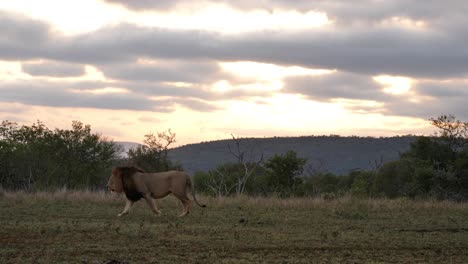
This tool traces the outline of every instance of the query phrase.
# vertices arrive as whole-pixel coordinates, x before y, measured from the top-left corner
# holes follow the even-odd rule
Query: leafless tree
[[[439,135],[448,142],[450,148],[456,152],[464,148],[468,141],[468,122],[463,122],[457,119],[452,115],[443,115],[436,118],[430,118],[431,124],[436,127],[440,130]]]
[[[380,155],[380,159],[378,160],[374,160],[373,162],[369,161],[369,163],[371,167],[371,172],[376,173],[384,163],[384,160],[383,155]]]
[[[238,195],[243,194],[247,185],[248,181],[252,176],[257,168],[264,160],[264,155],[263,151],[257,141],[253,140],[250,143],[246,140],[235,136],[231,133],[232,141],[228,145],[229,152],[235,158],[237,163],[243,168],[243,173],[238,176],[235,185],[236,194]]]
[[[322,159],[316,159],[306,163],[308,164],[306,164],[304,167],[304,174],[302,174],[306,177],[311,177],[316,176],[326,171],[327,166],[327,162]]]
[[[236,185],[229,184],[227,178],[227,176],[221,171],[217,169],[213,172],[214,171],[209,171],[210,177],[203,183],[210,188],[213,193],[218,197],[228,195],[232,190],[235,186]],[[217,175],[212,175],[215,174]]]

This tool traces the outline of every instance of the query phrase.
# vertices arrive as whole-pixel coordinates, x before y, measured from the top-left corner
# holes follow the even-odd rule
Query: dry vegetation
[[[447,202],[399,200],[360,200],[349,198],[330,200],[303,198],[286,199],[241,197],[233,198],[219,198],[199,197],[210,206],[205,209],[195,208],[189,217],[177,218],[180,208],[176,199],[167,198],[158,202],[163,211],[163,216],[154,216],[142,201],[127,216],[119,219],[116,215],[123,209],[123,197],[101,192],[61,190],[51,193],[0,192],[0,263],[240,263],[244,262],[257,263],[323,263],[361,263],[402,262],[439,263],[443,262],[462,263],[468,259],[468,204]]]

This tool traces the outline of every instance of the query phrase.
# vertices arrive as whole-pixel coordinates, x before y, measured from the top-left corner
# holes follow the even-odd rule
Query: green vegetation
[[[175,142],[175,134],[170,131],[154,134],[145,134],[144,144],[128,151],[126,159],[121,157],[122,148],[113,142],[97,134],[91,132],[91,126],[73,120],[71,129],[58,129],[52,130],[48,128],[40,121],[29,126],[25,125],[20,126],[13,122],[3,121],[0,125],[0,189],[33,191],[48,190],[54,190],[62,188],[73,189],[102,189],[107,181],[112,167],[121,164],[129,164],[138,166],[148,171],[166,171],[172,169],[180,169],[180,166],[169,161],[167,153],[169,145]]]
[[[418,263],[465,262],[468,257],[468,204],[459,202],[468,199],[468,124],[457,120],[450,115],[430,120],[441,132],[436,136],[418,138],[398,160],[386,163],[376,161],[373,171],[356,170],[341,176],[323,172],[316,168],[305,168],[306,160],[291,151],[263,160],[263,153],[257,156],[258,146],[241,147],[242,139],[233,137],[234,147],[228,149],[235,158],[235,162],[221,164],[211,171],[195,173],[194,177],[197,191],[208,195],[199,199],[208,204],[208,209],[195,208],[187,218],[177,218],[180,208],[175,199],[166,198],[158,202],[163,211],[163,216],[154,216],[143,202],[138,203],[127,217],[116,217],[124,205],[124,198],[101,192],[75,191],[79,189],[91,190],[103,188],[112,166],[123,164],[136,165],[150,171],[160,171],[181,168],[168,159],[168,146],[176,140],[172,131],[146,135],[144,144],[128,152],[128,159],[118,157],[119,149],[113,142],[92,133],[90,127],[74,121],[71,130],[49,129],[39,122],[30,126],[20,126],[4,120],[0,128],[0,263],[260,263],[372,263],[391,262]]]
[[[206,209],[194,208],[192,214],[184,218],[177,218],[180,208],[175,199],[169,197],[158,202],[163,212],[162,216],[154,216],[143,201],[138,203],[127,217],[116,217],[124,205],[124,198],[103,193],[63,191],[54,193],[3,193],[0,199],[0,263],[257,263],[464,263],[468,258],[468,205],[449,202],[415,201],[405,199],[387,200],[352,199],[348,197],[331,200],[300,198],[279,199],[275,198],[230,197],[220,198],[199,197],[209,205]]]
[[[166,132],[162,132],[155,135],[152,133],[146,135],[142,145],[139,145],[138,147],[130,149],[127,154],[128,156],[128,163],[139,167],[149,172],[160,172],[164,171],[182,169],[180,165],[174,163],[169,160],[168,155],[168,149],[171,144],[175,143],[176,134],[169,130]]]
[[[279,197],[302,196],[322,197],[328,199],[349,195],[356,197],[396,198],[401,197],[463,201],[468,199],[468,123],[457,120],[452,116],[441,116],[430,121],[438,130],[438,135],[429,137],[419,137],[411,144],[410,149],[400,155],[400,159],[386,163],[374,161],[374,169],[368,171],[356,170],[346,175],[335,175],[316,168],[306,167],[306,159],[299,157],[294,150],[281,154],[275,154],[265,161],[261,147],[251,140],[247,141],[234,137],[226,149],[236,161],[220,164],[216,168],[206,172],[198,172],[194,174],[195,185],[200,192],[217,197],[234,195],[271,196]],[[31,126],[20,126],[4,120],[0,126],[0,188],[11,190],[55,190],[59,188],[78,189],[103,189],[111,167],[117,165],[134,165],[150,172],[157,172],[184,168],[170,160],[168,154],[170,145],[175,142],[175,133],[170,131],[146,135],[142,145],[128,151],[126,159],[118,157],[119,149],[113,142],[92,133],[90,126],[74,121],[70,130],[49,129],[39,121]]]
[[[31,126],[19,126],[15,123],[4,121],[0,125],[0,188],[31,191],[38,190],[50,190],[64,187],[71,188],[98,188],[104,184],[110,168],[118,157],[119,147],[112,142],[92,133],[89,125],[84,125],[80,122],[74,121],[70,130],[57,129],[51,130],[39,121]]]
[[[345,175],[336,175],[312,169],[304,170],[306,160],[298,156],[293,150],[281,155],[275,155],[262,164],[257,164],[243,183],[247,187],[243,189],[246,194],[258,196],[278,195],[282,197],[293,196],[318,196],[332,198],[350,194],[356,197],[378,197],[394,198],[401,197],[464,201],[468,199],[468,123],[457,120],[452,116],[441,116],[436,119],[431,119],[431,123],[439,130],[438,135],[429,137],[422,136],[412,143],[409,150],[401,154],[400,159],[385,163],[375,161],[374,169],[369,171],[357,170]],[[201,191],[208,195],[222,196],[240,193],[234,191],[239,183],[235,180],[246,173],[242,169],[253,163],[244,161],[232,164],[223,164],[213,171],[195,173],[195,181]],[[238,156],[243,156],[245,152],[239,152]]]

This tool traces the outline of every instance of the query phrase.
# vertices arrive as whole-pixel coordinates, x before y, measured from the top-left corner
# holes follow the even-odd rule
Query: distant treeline
[[[322,172],[329,172],[338,175],[345,175],[356,169],[367,170],[371,170],[375,168],[374,161],[385,162],[393,161],[399,159],[401,153],[406,152],[409,148],[411,143],[417,139],[417,136],[411,135],[384,137],[374,137],[340,136],[333,135],[329,136],[274,137],[268,138],[242,138],[242,150],[247,150],[251,145],[256,145],[263,155],[266,160],[276,154],[283,154],[290,150],[296,152],[297,156],[307,159],[304,169],[306,172],[311,167],[319,168]],[[181,146],[171,149],[169,155],[170,159],[179,161],[183,166],[185,170],[192,174],[198,171],[206,171],[213,170],[221,164],[229,162],[237,162],[236,158],[228,151],[227,147],[229,144],[233,145],[232,139],[220,140]]]
[[[226,150],[236,161],[221,164],[213,170],[196,172],[194,178],[197,190],[208,195],[223,196],[246,194],[267,196],[274,195],[283,197],[292,196],[321,196],[325,198],[331,198],[343,195],[351,195],[361,197],[399,197],[468,200],[468,123],[457,120],[452,116],[442,116],[430,121],[439,130],[436,135],[428,137],[418,137],[406,152],[401,153],[399,160],[385,162],[376,160],[372,170],[356,170],[344,175],[337,175],[320,171],[320,164],[309,166],[305,158],[299,157],[295,151],[274,155],[265,160],[261,147],[254,145],[255,141],[233,137]],[[118,165],[135,165],[149,172],[183,169],[181,165],[173,163],[168,156],[169,146],[175,142],[175,134],[169,130],[158,134],[147,134],[142,145],[128,151],[124,159],[120,145],[91,132],[90,126],[74,120],[71,129],[59,129],[51,130],[39,121],[31,126],[21,126],[4,120],[0,126],[0,188],[15,190],[51,190],[64,187],[72,189],[103,189],[112,167]]]
[[[369,170],[356,170],[344,175],[339,175],[323,172],[318,168],[310,167],[304,167],[306,160],[300,157],[293,151],[280,155],[275,155],[263,163],[257,160],[244,158],[260,155],[252,155],[252,148],[232,148],[231,152],[239,161],[222,164],[215,169],[205,172],[196,172],[195,177],[197,188],[207,194],[216,195],[230,195],[244,193],[251,195],[308,196],[321,196],[325,198],[331,198],[343,195],[351,195],[361,197],[386,197],[391,198],[400,197],[446,199],[462,201],[468,199],[468,123],[457,120],[452,116],[441,116],[429,121],[439,130],[436,135],[428,137],[420,136],[411,144],[409,149],[401,154],[398,160],[386,162],[375,160],[373,168]],[[233,138],[233,147],[242,144],[242,139]]]

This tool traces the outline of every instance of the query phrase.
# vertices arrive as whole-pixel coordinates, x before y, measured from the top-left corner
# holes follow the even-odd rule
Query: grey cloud
[[[236,1],[218,0],[211,0],[210,3],[221,3],[239,9],[247,11],[257,9],[263,9],[273,11],[278,9],[293,10],[297,10],[301,12],[306,12],[311,10],[325,12],[335,20],[346,22],[353,21],[378,21],[382,19],[396,16],[405,17],[409,17],[415,19],[445,19],[447,16],[460,15],[464,16],[468,11],[468,3],[463,0],[433,1],[407,0],[378,1],[372,0],[355,0],[351,1],[347,0],[318,0],[314,1],[306,0],[266,0],[260,1],[240,0]],[[110,3],[117,3],[131,9],[139,11],[154,10],[164,10],[173,9],[180,5],[193,3],[193,1],[183,0],[168,1],[168,0],[159,1],[141,0],[104,0]]]
[[[152,94],[144,93],[140,91],[130,90],[130,93],[118,94],[94,94],[86,92],[110,86],[106,82],[90,82],[76,83],[58,82],[38,81],[37,80],[30,82],[4,82],[0,84],[1,102],[16,102],[24,104],[57,107],[74,107],[93,108],[123,110],[141,110],[157,112],[170,112],[174,110],[176,104],[198,111],[210,111],[219,109],[216,106],[200,98],[192,98],[192,96],[187,96],[187,91],[174,91],[167,87],[161,91],[154,90]],[[173,90],[181,89],[185,89],[176,87]]]
[[[387,102],[385,105],[385,114],[405,116],[412,116],[426,119],[439,116],[443,114],[451,114],[462,120],[468,120],[468,113],[466,105],[467,97],[453,97],[451,98],[445,98],[443,99],[437,98],[432,101],[428,102],[416,103],[405,100]]]
[[[200,88],[184,87],[179,87],[149,82],[119,82],[114,84],[115,86],[128,88],[132,91],[147,95],[148,96],[162,96],[185,97],[191,97],[203,99],[209,99],[213,96],[211,93]]]
[[[48,62],[43,63],[22,63],[22,68],[23,72],[27,73],[34,76],[39,76],[60,77],[76,77],[84,75],[85,71],[84,66],[80,65],[66,63]]]
[[[455,81],[457,80],[447,81],[442,80],[440,81],[422,81],[415,85],[414,90],[421,94],[433,97],[443,98],[458,97],[464,97],[468,98],[467,82],[465,80],[461,80]]]
[[[447,98],[436,105],[419,105],[403,100],[399,101],[390,96],[384,98],[371,80],[371,76],[382,73],[413,77],[447,78],[465,76],[468,70],[468,53],[464,43],[468,42],[468,34],[462,29],[468,19],[457,15],[445,17],[446,21],[424,31],[414,31],[396,28],[360,27],[341,25],[333,31],[309,30],[298,32],[259,32],[246,34],[228,35],[192,30],[168,30],[140,27],[124,24],[73,37],[54,35],[45,23],[2,13],[0,17],[0,59],[15,60],[41,58],[60,62],[96,65],[109,75],[120,80],[113,84],[86,82],[74,84],[48,83],[14,84],[0,83],[2,101],[14,101],[32,104],[58,106],[97,107],[113,109],[152,109],[156,106],[156,111],[170,111],[176,102],[197,108],[197,102],[253,95],[248,91],[238,91],[222,94],[216,94],[198,87],[188,88],[163,85],[158,81],[183,80],[206,83],[223,75],[211,65],[198,62],[247,60],[285,65],[299,65],[304,67],[337,69],[348,75],[338,75],[339,79],[287,78],[286,92],[297,92],[325,100],[335,97],[359,99],[372,99],[384,102],[389,114],[415,115],[424,116],[444,112],[460,115],[465,109],[466,97],[463,85],[447,87],[442,83],[425,83],[414,88],[418,93]],[[133,92],[128,98],[118,95],[72,95],[61,88],[90,89],[116,85],[127,88]],[[188,61],[186,66],[181,63],[160,68],[136,68],[132,71],[130,64],[140,57],[168,61]],[[146,99],[148,95],[175,97],[179,101],[153,101]],[[210,109],[212,105],[198,105],[199,109]],[[456,7],[450,6],[455,14],[459,13]],[[179,79],[177,73],[177,69],[181,69]]]
[[[190,109],[193,110],[201,112],[207,112],[214,111],[219,109],[218,107],[210,103],[203,100],[200,100],[188,98],[181,98],[174,97],[174,98],[167,99],[167,98],[153,100],[158,103],[161,102],[167,103],[173,105],[178,104]]]
[[[31,59],[49,57],[50,51],[46,50],[51,47],[52,43],[57,40],[56,36],[51,33],[50,26],[44,22],[5,12],[0,10],[0,59],[12,60]]]
[[[177,101],[177,103],[182,105],[192,110],[203,112],[210,112],[218,110],[220,110],[220,108],[215,105],[212,104],[202,100],[199,100],[187,98],[182,98]]]
[[[60,107],[86,107],[91,108],[114,109],[149,110],[158,111],[159,109],[149,100],[142,96],[125,94],[126,95],[110,94],[101,94],[71,93],[64,83],[59,84],[55,83],[34,81],[34,83],[2,83],[0,86],[0,91],[2,95],[2,101],[7,102],[16,102],[33,105]]]
[[[224,74],[215,61],[192,61],[170,60],[161,60],[151,64],[138,64],[137,62],[114,64],[104,64],[98,67],[106,76],[114,79],[132,81],[146,81],[171,82],[204,83],[221,79],[232,79],[233,77],[225,73]]]
[[[384,105],[382,113],[390,115],[412,116],[427,119],[431,117],[436,117],[442,114],[452,114],[463,120],[468,120],[468,113],[466,103],[468,100],[468,91],[466,90],[465,79],[447,81],[443,80],[439,81],[434,80],[430,81],[422,81],[415,83],[411,89],[412,93],[407,95],[399,96],[391,96],[382,101]]]
[[[361,100],[372,100],[378,102],[383,103],[383,106],[373,106],[360,105],[358,101],[346,106],[350,111],[361,113],[380,113],[388,115],[407,116],[417,117],[426,119],[444,114],[453,114],[463,120],[468,119],[468,114],[466,103],[468,100],[468,91],[466,88],[465,80],[453,81],[422,81],[415,83],[411,89],[412,93],[405,95],[392,95],[384,93],[381,85],[372,80],[371,76],[358,75],[344,72],[340,72],[331,74],[319,76],[308,76],[289,78],[285,79],[285,87],[283,91],[287,93],[298,93],[307,96],[310,100],[327,101],[338,98]],[[414,100],[419,98],[419,102]]]
[[[158,1],[150,0],[136,0],[132,1],[120,0],[104,0],[104,1],[112,4],[116,4],[124,6],[130,9],[140,10],[142,11],[147,9],[160,10],[165,10],[170,9],[176,5],[180,1],[164,0],[156,0]]]
[[[465,39],[468,41],[468,36],[453,35],[448,31],[443,34],[427,31],[416,32],[399,29],[382,29],[378,28],[341,30],[330,32],[313,30],[291,33],[269,32],[244,34],[231,36],[195,31],[177,31],[143,28],[127,25],[104,29],[84,37],[77,37],[73,42],[77,47],[62,46],[55,49],[57,59],[91,63],[124,61],[132,57],[148,57],[157,59],[202,60],[209,59],[227,61],[247,60],[287,65],[297,65],[313,68],[328,68],[360,73],[373,74],[383,73],[412,76],[455,76],[463,74],[468,70],[468,53],[463,52]]]
[[[39,57],[61,61],[102,65],[109,64],[115,65],[132,62],[138,57],[172,60],[199,61],[209,60],[222,61],[234,61],[245,60],[288,65],[297,65],[312,68],[328,68],[363,74],[377,74],[381,73],[416,77],[425,76],[437,77],[460,76],[468,71],[468,54],[464,45],[468,40],[468,35],[459,31],[453,31],[449,28],[444,30],[415,31],[393,28],[364,27],[358,28],[341,27],[334,31],[306,30],[299,32],[259,32],[246,34],[228,35],[190,30],[168,30],[139,27],[125,24],[117,26],[105,28],[98,31],[73,37],[62,37],[53,41],[45,42],[36,49],[30,46],[22,47],[26,37],[12,42],[8,37],[9,31],[3,32],[0,25],[0,34],[5,33],[8,39],[6,43],[17,50],[12,55],[6,51],[10,50],[0,43],[0,58],[9,58],[15,54],[20,58],[25,57],[27,53],[32,57]],[[107,67],[110,75],[134,78],[148,78],[149,73],[141,69],[128,73],[124,72],[126,66]],[[175,72],[161,72],[161,77],[174,77]],[[179,78],[184,79],[184,74]]]
[[[383,94],[381,85],[372,80],[370,76],[365,76],[342,72],[338,72],[329,74],[316,76],[309,76],[293,77],[285,79],[285,87],[283,92],[292,93],[299,93],[315,100],[326,101],[336,98],[371,100],[377,100],[385,98],[385,95]]]

